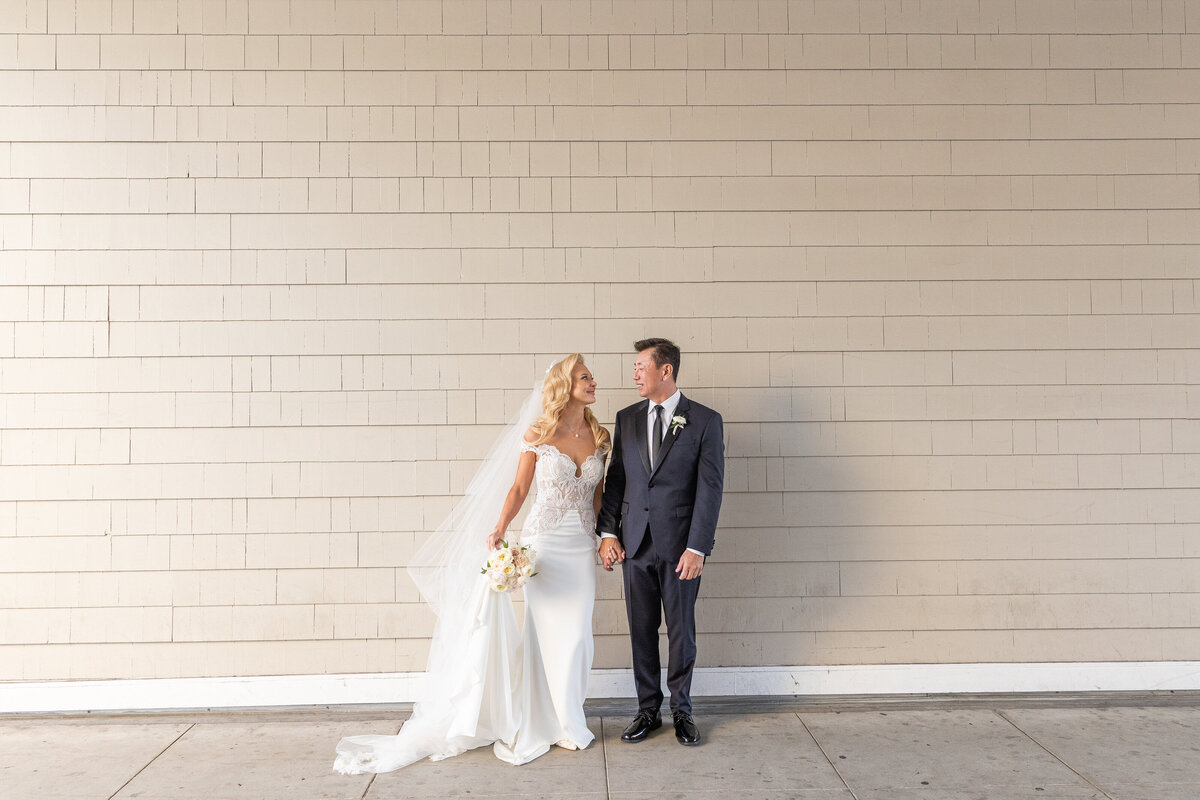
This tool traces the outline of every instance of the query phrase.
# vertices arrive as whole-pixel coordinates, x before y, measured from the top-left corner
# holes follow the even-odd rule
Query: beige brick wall
[[[684,391],[724,412],[728,430],[727,499],[698,609],[702,666],[1197,659],[1200,651],[1200,1],[1190,0],[5,0],[0,18],[0,681],[422,670],[432,621],[402,568],[425,531],[438,523],[531,379],[558,353],[584,351],[601,381],[600,419],[632,401],[629,344],[644,335],[670,335],[684,347]],[[597,667],[629,664],[619,579],[599,576]]]

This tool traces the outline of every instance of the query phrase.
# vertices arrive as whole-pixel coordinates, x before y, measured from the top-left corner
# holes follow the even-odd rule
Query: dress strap
[[[520,448],[521,452],[532,452],[536,454],[539,453],[538,445],[534,445],[523,440],[520,443]]]

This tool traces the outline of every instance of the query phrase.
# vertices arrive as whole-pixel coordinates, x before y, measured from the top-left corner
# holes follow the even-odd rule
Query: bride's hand
[[[504,531],[498,527],[486,538],[486,545],[488,550],[491,551],[497,549],[500,543],[504,538]]]

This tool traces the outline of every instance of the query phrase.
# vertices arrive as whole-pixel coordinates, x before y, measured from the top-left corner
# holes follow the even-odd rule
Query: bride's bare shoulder
[[[522,439],[527,443],[531,444],[537,441],[540,435],[536,427],[532,426],[527,429]]]

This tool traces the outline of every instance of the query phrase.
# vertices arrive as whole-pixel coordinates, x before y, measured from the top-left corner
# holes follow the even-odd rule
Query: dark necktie
[[[655,405],[655,414],[652,429],[651,469],[656,466],[662,441],[662,413],[664,409],[661,405]]]

